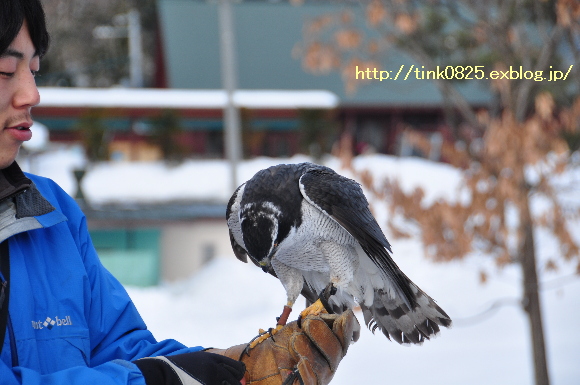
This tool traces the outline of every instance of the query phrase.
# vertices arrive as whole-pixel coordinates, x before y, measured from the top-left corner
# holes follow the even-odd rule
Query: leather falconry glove
[[[327,385],[331,380],[341,360],[345,356],[351,342],[356,342],[360,334],[360,326],[356,318],[351,310],[347,310],[342,315],[322,313],[318,316],[310,315],[301,320],[301,325],[296,321],[287,324],[273,336],[248,350],[249,344],[243,344],[224,349],[208,349],[207,351],[223,355],[243,362],[246,366],[245,380],[247,385]]]

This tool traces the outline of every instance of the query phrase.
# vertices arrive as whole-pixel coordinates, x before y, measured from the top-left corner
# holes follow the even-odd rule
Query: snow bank
[[[453,328],[443,330],[438,337],[419,346],[405,347],[389,341],[381,334],[372,335],[364,326],[360,340],[350,348],[332,383],[336,385],[369,384],[400,384],[411,385],[438,384],[477,385],[500,384],[533,384],[531,355],[529,351],[528,328],[523,312],[517,306],[506,306],[484,316],[473,318],[468,317],[482,311],[499,298],[511,299],[514,304],[519,296],[518,273],[515,269],[507,269],[483,286],[478,283],[478,265],[472,261],[467,263],[433,264],[422,259],[420,244],[413,240],[393,242],[399,266],[424,290],[436,299],[455,321]],[[233,255],[228,258],[217,258],[204,269],[187,281],[150,288],[129,288],[129,292],[149,327],[158,339],[173,338],[191,346],[226,347],[249,341],[260,328],[272,327],[285,302],[285,293],[278,281],[253,265],[240,262]],[[580,282],[576,282],[563,288],[547,290],[542,296],[551,377],[555,385],[575,385],[580,375],[577,358],[580,354],[580,336],[573,320],[579,318]],[[294,319],[305,303],[299,298],[290,319]],[[357,313],[358,320],[363,323],[362,314]]]

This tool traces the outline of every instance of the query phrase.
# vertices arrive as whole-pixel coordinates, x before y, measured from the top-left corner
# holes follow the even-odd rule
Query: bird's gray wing
[[[397,289],[409,308],[413,308],[415,304],[415,294],[408,284],[409,280],[390,257],[391,247],[375,219],[370,211],[368,203],[360,186],[357,182],[342,176],[327,168],[313,168],[304,173],[299,180],[301,192],[305,199],[335,220],[357,240],[370,259],[382,270]]]
[[[440,325],[447,327],[451,325],[451,319],[439,306],[401,271],[390,256],[391,248],[370,210],[366,199],[359,184],[354,181],[339,175],[327,168],[311,168],[300,179],[300,190],[305,199],[335,220],[358,241],[364,251],[375,265],[382,271],[395,291],[395,295],[379,287],[374,288],[373,304],[360,303],[366,323],[373,331],[378,327],[388,338],[392,338],[400,343],[420,343],[438,333]]]

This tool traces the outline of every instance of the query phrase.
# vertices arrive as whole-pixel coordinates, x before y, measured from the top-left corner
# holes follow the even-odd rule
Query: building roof
[[[207,90],[109,88],[105,89],[89,88],[73,88],[39,87],[41,99],[39,107],[90,107],[113,108],[166,108],[189,109],[222,109],[226,106],[227,98],[226,91],[218,89]],[[338,104],[338,97],[330,91],[308,89],[310,90],[239,90],[234,92],[233,101],[238,107],[266,109],[328,108],[335,108]]]
[[[118,226],[121,222],[127,224],[131,223],[148,224],[153,224],[161,222],[169,222],[188,221],[204,219],[225,219],[226,208],[226,204],[213,202],[201,202],[197,201],[179,202],[170,202],[153,204],[149,203],[143,203],[130,205],[126,204],[112,204],[96,206],[87,205],[84,201],[78,201],[88,219],[93,223],[97,222],[102,226],[108,225],[112,227]]]
[[[238,84],[240,89],[277,89],[281,90],[308,89],[325,89],[339,96],[341,106],[433,107],[442,105],[442,95],[432,81],[410,78],[406,80],[382,81],[374,80],[362,87],[353,95],[347,95],[340,74],[335,72],[318,76],[305,72],[299,59],[292,56],[295,46],[301,41],[304,22],[316,16],[340,11],[342,4],[319,4],[307,3],[296,7],[287,2],[242,2],[233,4],[238,70]],[[211,2],[176,0],[158,0],[158,6],[168,84],[172,88],[211,89],[221,88],[220,55],[218,21],[218,2]],[[473,105],[486,105],[491,96],[475,81],[463,83],[459,89]],[[407,68],[416,63],[402,53],[393,52],[382,64],[384,69],[397,70],[403,65]],[[363,17],[358,14],[357,19],[365,30]],[[367,29],[370,36],[374,33]]]

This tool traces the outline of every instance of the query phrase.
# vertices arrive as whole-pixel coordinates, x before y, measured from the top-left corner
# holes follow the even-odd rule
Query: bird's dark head
[[[275,253],[279,242],[279,223],[280,211],[276,206],[269,202],[257,204],[254,203],[245,205],[242,209],[240,220],[244,244],[249,256],[267,273],[271,265],[271,260]]]

